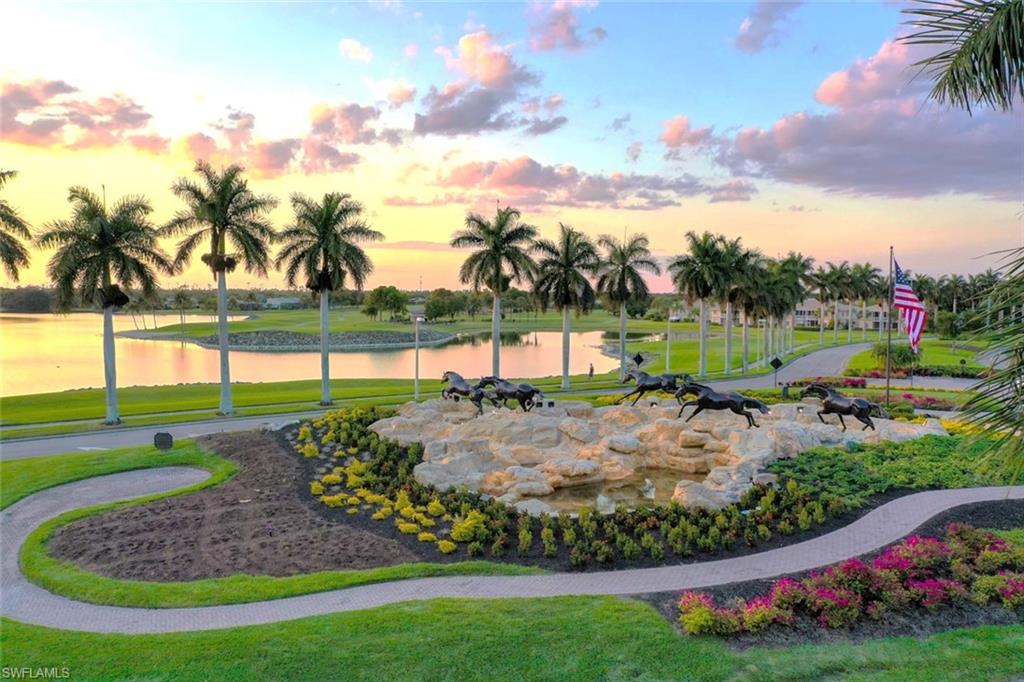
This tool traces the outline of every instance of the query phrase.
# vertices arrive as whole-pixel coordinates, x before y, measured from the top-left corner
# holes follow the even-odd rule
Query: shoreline
[[[174,341],[190,343],[209,350],[219,350],[219,344],[208,337],[196,337],[184,336],[177,332],[160,332],[141,330],[128,330],[115,333],[116,337],[144,340],[161,341]],[[276,343],[250,345],[246,344],[230,343],[230,333],[228,351],[245,352],[278,352],[282,353],[297,352],[320,352],[319,335],[309,334],[301,334],[310,337],[314,342],[310,344]],[[363,352],[401,350],[414,348],[416,344],[415,340],[392,342],[334,343],[328,345],[329,352]],[[419,347],[433,347],[447,344],[463,335],[460,334],[449,334],[427,339],[420,338]],[[241,332],[241,334],[268,334],[268,332]],[[397,332],[384,332],[388,334],[401,334]],[[298,333],[290,333],[298,337]]]

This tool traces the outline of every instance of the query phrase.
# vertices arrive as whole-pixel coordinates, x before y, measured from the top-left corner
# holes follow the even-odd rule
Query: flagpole
[[[893,293],[893,262],[894,258],[893,247],[891,244],[890,247],[888,290],[886,313],[887,338],[885,370],[886,368],[886,381],[885,400],[887,409],[890,405],[891,352],[892,335],[891,316]]]

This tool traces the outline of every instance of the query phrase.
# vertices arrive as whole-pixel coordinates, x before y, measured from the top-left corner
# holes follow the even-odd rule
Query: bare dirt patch
[[[282,576],[334,569],[361,569],[415,561],[417,556],[398,542],[347,523],[326,519],[311,508],[301,490],[308,482],[298,457],[286,450],[278,436],[254,431],[210,436],[199,440],[201,446],[237,463],[240,471],[224,484],[198,492],[91,516],[58,529],[48,543],[48,550],[56,558],[73,563],[89,571],[114,578],[156,581],[185,581],[241,574]]]

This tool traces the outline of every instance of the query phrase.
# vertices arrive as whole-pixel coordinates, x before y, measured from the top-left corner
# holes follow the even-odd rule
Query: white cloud
[[[342,55],[352,60],[364,62],[371,62],[373,56],[371,50],[356,40],[351,38],[342,38],[339,43],[338,48]]]

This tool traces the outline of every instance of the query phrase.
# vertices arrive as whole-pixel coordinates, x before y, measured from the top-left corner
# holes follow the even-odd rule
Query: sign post
[[[774,386],[778,388],[778,383],[777,374],[783,363],[778,356],[773,357],[769,364],[773,368],[774,372]]]

